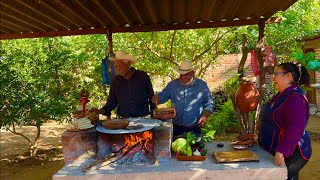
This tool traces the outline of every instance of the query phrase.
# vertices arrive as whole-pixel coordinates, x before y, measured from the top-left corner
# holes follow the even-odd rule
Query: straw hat
[[[184,74],[188,73],[195,70],[197,68],[193,66],[190,60],[184,60],[182,61],[181,62],[179,66],[175,66],[174,68],[178,73],[183,75]]]
[[[123,51],[120,50],[116,51],[115,56],[116,57],[109,57],[109,60],[113,61],[120,60],[127,60],[131,61],[131,64],[133,64],[137,62],[137,59],[134,57],[130,55]]]

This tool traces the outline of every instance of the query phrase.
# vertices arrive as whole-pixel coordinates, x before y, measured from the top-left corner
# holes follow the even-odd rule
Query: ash
[[[116,161],[117,164],[129,164],[143,162],[153,162],[149,159],[148,159],[147,155],[142,152],[141,147],[142,146],[138,146],[134,148],[127,154],[125,155],[120,159]]]

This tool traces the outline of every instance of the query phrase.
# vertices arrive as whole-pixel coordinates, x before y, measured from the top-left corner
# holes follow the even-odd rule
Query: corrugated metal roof
[[[158,30],[181,29],[222,26],[233,26],[251,24],[256,24],[260,18],[269,18],[277,12],[285,10],[298,0],[295,0],[226,0],[0,0],[0,39],[7,39],[31,37],[58,36],[65,35],[106,33],[108,29],[111,32],[148,31]],[[239,24],[230,22],[244,22]]]

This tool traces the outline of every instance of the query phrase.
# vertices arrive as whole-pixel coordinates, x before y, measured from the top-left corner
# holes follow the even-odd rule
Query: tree
[[[41,126],[46,120],[53,119],[60,121],[64,120],[69,114],[70,110],[76,105],[77,98],[73,98],[77,96],[73,90],[77,87],[74,83],[72,74],[68,72],[73,70],[73,64],[71,60],[81,60],[82,56],[75,56],[71,51],[67,43],[65,43],[64,38],[43,38],[39,39],[34,39],[10,41],[3,42],[3,49],[1,57],[1,73],[0,77],[1,85],[0,98],[1,96],[1,107],[0,116],[2,117],[0,126],[5,128],[14,134],[19,135],[26,139],[29,143],[30,155],[33,156],[37,153],[38,145],[38,140],[40,136]],[[31,125],[37,127],[37,135],[33,140],[15,130],[17,125]]]

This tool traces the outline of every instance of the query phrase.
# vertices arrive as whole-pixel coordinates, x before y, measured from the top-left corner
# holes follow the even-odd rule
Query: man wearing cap
[[[152,102],[151,99],[154,94],[153,88],[151,83],[150,78],[146,72],[137,70],[130,66],[138,61],[133,56],[129,55],[123,51],[116,51],[115,58],[110,58],[110,60],[115,61],[115,67],[119,74],[112,80],[110,88],[109,94],[106,105],[99,109],[92,108],[91,111],[108,116],[111,116],[111,111],[117,107],[117,114],[123,117],[143,117],[148,115],[152,115],[153,110],[155,106]]]
[[[201,129],[205,124],[208,117],[213,111],[214,105],[214,100],[207,85],[207,83],[202,80],[195,77],[195,68],[192,64],[190,60],[185,60],[180,63],[179,67],[178,65],[173,68],[180,74],[180,77],[168,83],[168,84],[158,95],[153,97],[152,100],[155,104],[157,102],[161,104],[169,100],[170,99],[173,106],[176,110],[176,115],[173,119],[173,132],[174,138],[183,135],[187,132],[193,132],[199,136],[201,133]]]

